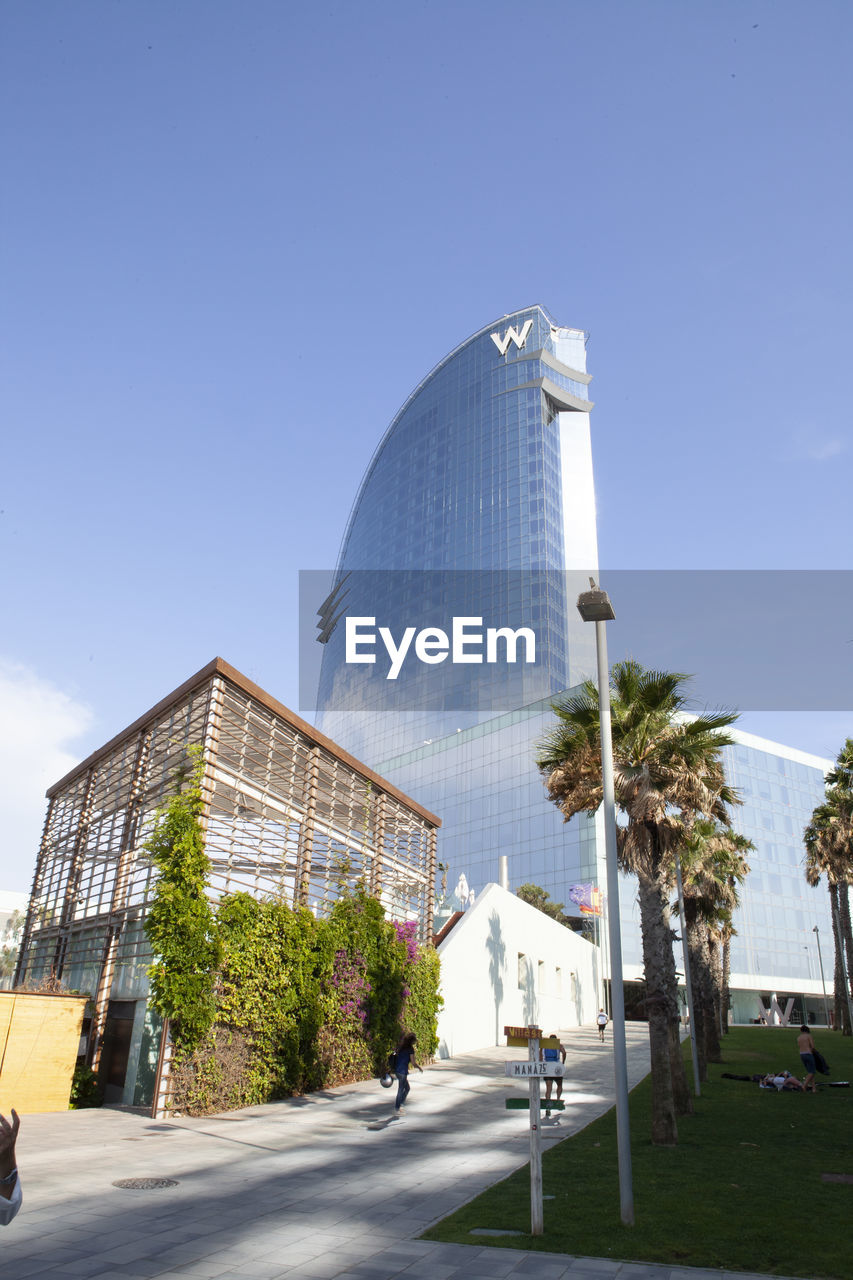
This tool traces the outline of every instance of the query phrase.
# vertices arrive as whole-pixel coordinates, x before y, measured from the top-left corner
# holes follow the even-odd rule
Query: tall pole
[[[627,1066],[621,936],[619,905],[614,773],[612,747],[609,674],[605,621],[595,622],[600,712],[600,728],[608,899],[608,927],[610,946],[611,992],[611,1016],[613,1027],[614,1063],[621,1221],[625,1225],[634,1225],[634,1211],[627,1080]]]
[[[826,990],[819,935],[819,929],[816,924],[813,928],[816,938],[822,987],[826,1024],[828,1028],[830,1023]]]
[[[675,855],[675,862],[682,949],[685,977],[685,983],[689,1022],[695,1091],[697,1097],[701,1095],[701,1091],[693,1000],[691,973],[687,937],[680,855],[676,848]]]
[[[540,1236],[544,1233],[543,1203],[540,1080],[538,1076],[531,1074],[529,1085],[530,1147],[531,1235]],[[540,1039],[536,1036],[528,1039],[528,1055],[530,1063],[539,1063]]]

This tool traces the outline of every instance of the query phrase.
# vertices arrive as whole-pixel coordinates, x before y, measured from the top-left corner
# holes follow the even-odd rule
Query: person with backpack
[[[410,1090],[408,1078],[410,1066],[422,1072],[422,1068],[416,1063],[415,1054],[416,1037],[414,1033],[409,1032],[403,1034],[393,1055],[393,1069],[398,1081],[398,1087],[394,1110],[397,1114],[405,1103]]]
[[[559,1040],[559,1048],[548,1047],[540,1049],[540,1059],[545,1062],[553,1064],[561,1063],[565,1066],[566,1056],[566,1050]],[[546,1094],[545,1103],[546,1115],[550,1116],[550,1104],[555,1077],[549,1075],[546,1079]],[[562,1098],[563,1084],[563,1077],[559,1075],[556,1079],[556,1097],[558,1101]],[[558,1040],[556,1033],[551,1033],[549,1040]]]
[[[605,1031],[608,1021],[608,1017],[604,1009],[601,1008],[597,1016],[596,1020],[598,1028],[600,1041],[604,1043]]]

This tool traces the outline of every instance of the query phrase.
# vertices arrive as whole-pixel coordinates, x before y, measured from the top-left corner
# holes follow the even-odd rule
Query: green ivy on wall
[[[202,811],[201,782],[203,763],[201,747],[192,747],[189,766],[176,778],[178,790],[159,812],[153,833],[143,846],[159,874],[144,926],[156,958],[149,970],[151,1004],[163,1016],[172,1020],[176,1037],[188,1049],[200,1043],[212,1025],[216,1015],[213,986],[221,955],[215,919],[205,892],[209,866],[199,819]]]
[[[206,1114],[366,1078],[382,1071],[403,1030],[415,1031],[421,1059],[432,1057],[437,1046],[439,959],[433,948],[417,945],[414,925],[387,921],[382,905],[359,884],[351,890],[344,884],[328,918],[317,920],[309,910],[239,892],[222,897],[214,913],[204,893],[209,869],[201,831],[200,753],[194,748],[195,763],[179,782],[179,790],[164,808],[146,848],[160,874],[145,926],[157,959],[150,969],[152,1005],[171,1021],[176,1044],[174,1108],[192,1114]]]

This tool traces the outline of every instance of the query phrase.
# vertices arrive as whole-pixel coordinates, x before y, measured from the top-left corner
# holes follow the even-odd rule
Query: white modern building
[[[599,949],[563,925],[543,914],[499,885],[490,882],[438,943],[441,966],[441,993],[445,1002],[438,1019],[439,1057],[449,1057],[471,1050],[504,1043],[503,1026],[539,1026],[546,1034],[566,1030],[592,1021],[601,1002],[603,974]]]

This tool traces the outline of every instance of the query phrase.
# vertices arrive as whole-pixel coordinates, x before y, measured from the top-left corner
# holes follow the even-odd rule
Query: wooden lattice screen
[[[344,887],[362,880],[396,920],[416,920],[421,938],[431,938],[437,818],[337,747],[219,658],[52,787],[15,982],[35,985],[45,978],[60,978],[66,988],[94,993],[95,1006],[89,1041],[89,1060],[96,1067],[110,998],[146,995],[146,970],[152,959],[142,922],[153,885],[152,867],[142,848],[152,828],[158,807],[175,790],[177,772],[186,767],[188,746],[204,746],[203,817],[207,852],[211,862],[210,898],[238,890],[304,905],[324,916]]]

